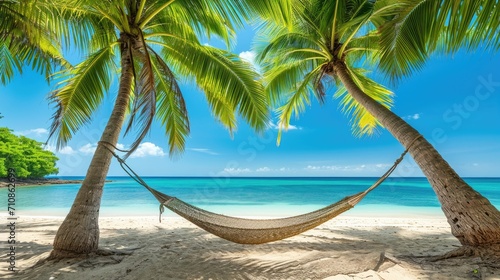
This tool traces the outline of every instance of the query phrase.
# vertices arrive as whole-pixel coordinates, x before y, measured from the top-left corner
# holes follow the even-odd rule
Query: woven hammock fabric
[[[329,220],[350,209],[365,196],[368,192],[362,192],[355,195],[347,197],[338,202],[312,212],[296,216],[277,219],[251,219],[232,217],[214,213],[202,209],[177,199],[155,191],[155,196],[161,201],[164,206],[203,229],[215,235],[232,242],[243,244],[260,244],[279,240],[299,234],[315,227]]]

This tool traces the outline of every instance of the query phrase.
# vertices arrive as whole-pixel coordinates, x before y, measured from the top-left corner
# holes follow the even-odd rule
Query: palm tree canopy
[[[451,0],[402,0],[400,4],[400,12],[393,16],[380,28],[381,38],[381,46],[380,67],[392,80],[397,80],[423,67],[430,54],[435,51],[453,53],[464,47],[472,51],[480,46],[487,49],[499,50],[500,43],[500,0],[465,0],[461,1]]]
[[[58,13],[48,1],[40,0],[36,1],[26,0],[0,0],[0,84],[6,85],[12,78],[16,72],[22,73],[23,67],[28,64],[34,70],[46,75],[47,79],[56,65],[68,66],[68,64],[63,58],[61,54],[61,46],[59,42],[60,35],[62,31],[59,27],[64,26],[60,24],[61,20]]]
[[[294,9],[290,17],[293,22],[292,27],[281,25],[271,21],[263,27],[257,48],[264,71],[266,89],[274,104],[279,106],[278,110],[280,127],[286,129],[292,115],[302,112],[310,102],[310,96],[312,92],[320,102],[324,101],[328,85],[335,82],[332,64],[341,61],[345,63],[347,68],[357,85],[371,97],[387,107],[392,105],[392,93],[368,77],[363,66],[372,64],[379,53],[378,34],[376,30],[387,18],[401,9],[397,1],[313,0],[298,0],[294,5]],[[359,135],[373,133],[379,122],[353,99],[341,85],[334,96],[340,99],[342,110],[352,116],[354,133]]]
[[[102,102],[112,83],[112,77],[119,69],[118,63],[119,47],[125,45],[133,60],[135,78],[131,92],[131,105],[126,133],[138,127],[136,141],[132,144],[131,151],[135,149],[147,133],[154,118],[162,124],[168,137],[171,155],[184,149],[185,139],[189,132],[189,122],[185,102],[178,83],[181,77],[194,81],[204,93],[215,117],[231,132],[236,129],[236,111],[252,126],[259,131],[265,128],[268,115],[266,98],[258,75],[249,64],[230,52],[202,44],[198,38],[216,36],[230,45],[234,38],[235,28],[243,25],[243,19],[253,16],[252,6],[256,7],[259,3],[267,5],[270,10],[262,8],[258,11],[262,16],[286,23],[286,17],[277,17],[276,10],[287,10],[286,0],[279,4],[270,4],[265,1],[185,0],[157,1],[135,0],[100,1],[83,0],[62,0],[58,5],[61,9],[72,12],[74,29],[87,30],[78,41],[81,47],[86,46],[90,56],[70,70],[59,73],[57,78],[60,82],[51,97],[57,108],[50,134],[56,136],[58,147],[65,145],[76,131],[90,121],[92,115]],[[85,37],[91,33],[90,41]]]

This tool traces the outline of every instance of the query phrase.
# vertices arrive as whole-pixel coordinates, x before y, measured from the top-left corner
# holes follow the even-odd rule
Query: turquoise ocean
[[[377,178],[295,178],[261,178],[167,177],[145,177],[144,180],[153,188],[207,210],[227,215],[255,217],[279,217],[296,215],[312,211],[337,201],[344,197],[364,190],[375,182]],[[437,198],[426,178],[387,178],[383,184],[373,191],[353,209],[342,215],[356,216],[409,217],[415,216],[444,217]],[[159,211],[159,203],[146,189],[128,177],[109,177],[104,189],[102,201],[101,216],[156,216]],[[34,186],[20,186],[16,188],[16,211],[18,215],[35,216],[65,216],[69,211],[80,185],[76,184],[64,184],[62,185]],[[500,210],[500,178],[464,178],[470,185],[490,200]],[[0,200],[7,201],[7,189],[3,187],[0,191]],[[63,179],[84,179],[81,177],[59,177]],[[165,216],[176,216],[166,209]]]

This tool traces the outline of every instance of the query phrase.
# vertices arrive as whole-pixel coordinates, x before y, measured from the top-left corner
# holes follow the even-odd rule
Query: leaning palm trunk
[[[494,245],[498,248],[500,244],[500,212],[484,197],[473,189],[462,179],[456,173],[427,140],[421,137],[420,133],[399,117],[364,93],[354,82],[343,62],[338,62],[333,66],[335,76],[339,78],[353,98],[370,112],[403,146],[408,147],[418,137],[415,143],[409,147],[409,151],[412,156],[430,182],[441,204],[442,209],[451,227],[452,234],[466,247],[485,247]]]
[[[70,211],[61,225],[55,236],[52,252],[50,258],[62,258],[74,255],[91,253],[98,251],[99,233],[99,228],[98,224],[99,212],[104,183],[108,172],[112,157],[111,153],[100,144],[98,144],[85,178],[81,186]],[[118,140],[130,99],[130,93],[133,79],[132,64],[130,53],[127,49],[126,43],[121,43],[121,65],[122,69],[118,95],[112,113],[105,129],[101,137],[101,141],[111,143],[116,146]]]

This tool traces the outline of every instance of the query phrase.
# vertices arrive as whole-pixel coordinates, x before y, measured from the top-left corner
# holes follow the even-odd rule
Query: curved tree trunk
[[[451,226],[452,233],[464,246],[483,247],[494,245],[498,248],[500,244],[500,212],[484,197],[473,189],[464,181],[457,174],[426,139],[422,138],[420,133],[399,117],[364,93],[354,82],[343,62],[337,62],[334,66],[335,75],[340,79],[354,99],[364,107],[406,148],[418,137],[419,137],[408,150],[429,181],[441,203],[441,207]]]
[[[56,234],[53,245],[53,250],[49,258],[58,258],[69,257],[81,254],[86,254],[98,251],[99,233],[98,219],[103,188],[112,158],[112,154],[99,143],[94,154],[86,175],[72,206],[69,213],[59,228]],[[130,98],[130,93],[134,75],[133,76],[132,60],[128,47],[127,40],[122,39],[120,48],[121,54],[121,65],[122,69],[118,95],[112,113],[100,140],[116,145],[119,137]]]

